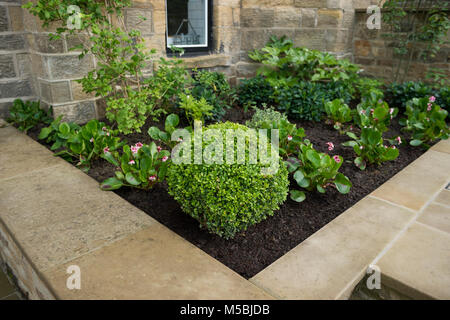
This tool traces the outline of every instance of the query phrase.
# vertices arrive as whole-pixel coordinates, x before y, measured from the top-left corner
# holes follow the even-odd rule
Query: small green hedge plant
[[[168,171],[167,178],[169,192],[180,205],[185,212],[200,222],[200,225],[209,231],[227,239],[232,238],[240,232],[272,215],[286,199],[289,185],[287,169],[281,160],[278,171],[272,175],[261,175],[261,169],[267,166],[260,163],[256,164],[226,164],[225,159],[223,164],[171,164]],[[235,131],[238,135],[245,134],[249,128],[238,124],[227,122],[209,126],[205,128],[205,132],[210,129],[218,129],[225,143],[226,130],[242,130]],[[207,141],[203,145],[204,151],[207,147]],[[248,159],[248,148],[246,148],[246,159]]]
[[[267,105],[263,104],[261,109],[257,107],[254,108],[255,112],[251,120],[246,122],[246,126],[256,129],[263,128],[267,128],[267,124],[271,125],[274,122],[278,123],[282,120],[287,120],[287,116],[277,111],[272,107],[267,107]]]
[[[434,96],[418,99],[417,97],[407,103],[405,114],[408,118],[401,119],[400,124],[404,126],[403,130],[411,133],[411,139],[410,144],[413,146],[417,146],[421,145],[428,148],[430,143],[438,139],[448,139],[450,132],[449,128],[446,122],[448,112],[435,103],[436,99]]]
[[[343,162],[343,157],[336,155],[332,157],[330,155],[316,151],[311,143],[307,139],[301,144],[296,157],[291,157],[286,162],[289,172],[293,174],[293,179],[297,182],[298,186],[308,191],[312,191],[316,190],[321,193],[325,193],[328,187],[335,187],[341,194],[347,194],[352,186],[351,182],[346,176],[339,172],[339,170]],[[296,190],[291,190],[291,199],[297,202],[301,202],[306,199],[306,195],[304,191]]]
[[[371,127],[361,129],[361,136],[357,137],[355,133],[351,132],[347,132],[347,135],[354,140],[343,143],[344,146],[352,147],[357,156],[354,161],[355,165],[361,170],[365,170],[368,164],[381,164],[382,162],[395,160],[399,155],[399,151],[397,147],[393,145],[391,146],[384,145],[384,141],[382,137],[382,133],[376,129]],[[402,140],[398,138],[398,142]]]
[[[40,108],[40,101],[24,101],[20,99],[15,99],[13,105],[9,111],[10,116],[7,121],[17,126],[20,131],[26,132],[40,123],[46,124],[50,124],[53,120],[52,115],[52,108],[50,107],[48,111],[46,111]]]
[[[170,162],[170,152],[159,147],[153,142],[149,145],[145,145],[138,143],[131,147],[128,145],[123,146],[123,152],[121,157],[117,151],[108,150],[104,150],[104,158],[121,170],[115,172],[115,177],[108,178],[100,184],[101,189],[107,191],[115,190],[125,186],[146,190],[153,188],[158,183],[164,181],[166,174],[168,165]]]

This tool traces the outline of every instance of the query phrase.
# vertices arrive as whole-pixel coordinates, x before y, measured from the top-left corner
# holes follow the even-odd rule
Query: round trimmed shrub
[[[287,198],[289,182],[288,177],[288,172],[283,162],[279,159],[279,169],[274,175],[261,175],[261,169],[267,167],[259,163],[257,164],[236,164],[228,165],[225,158],[226,142],[225,135],[227,129],[241,129],[243,133],[250,128],[238,124],[227,122],[206,127],[204,131],[211,129],[219,129],[223,135],[224,151],[224,164],[183,164],[177,165],[171,164],[168,170],[167,179],[170,194],[181,206],[183,211],[199,221],[201,226],[218,235],[227,239],[232,238],[239,232],[244,231],[250,226],[260,222],[273,214]],[[247,141],[246,156],[248,161],[248,143]],[[203,144],[203,149],[207,145]]]

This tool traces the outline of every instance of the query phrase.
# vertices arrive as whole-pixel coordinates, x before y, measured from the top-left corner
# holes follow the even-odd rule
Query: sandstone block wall
[[[354,62],[361,65],[367,74],[389,81],[393,79],[392,73],[396,71],[398,63],[392,44],[395,39],[391,39],[384,36],[388,27],[382,23],[380,30],[369,30],[366,25],[366,21],[368,16],[364,10],[358,10],[355,14],[355,22],[353,38],[353,50]],[[410,68],[405,80],[416,80],[425,78],[427,71],[430,67],[439,69],[443,71],[450,77],[450,33],[448,33],[445,43],[434,58],[423,61],[415,51]],[[419,43],[416,48],[420,47]]]
[[[31,63],[27,40],[23,22],[23,11],[20,6],[21,0],[11,0],[0,2],[0,117],[7,115],[7,109],[12,105],[12,101],[17,98],[28,99],[34,99],[38,96],[36,88],[32,79]]]
[[[294,40],[296,45],[330,52],[338,56],[352,59],[363,66],[367,73],[385,78],[392,67],[392,50],[386,42],[380,38],[378,33],[367,29],[364,24],[368,17],[364,10],[371,4],[377,4],[379,0],[213,0],[213,10],[212,33],[213,41],[211,53],[195,57],[184,57],[187,66],[209,69],[224,72],[233,84],[256,73],[257,67],[248,57],[248,52],[263,47],[272,35],[280,36],[285,35]],[[49,41],[49,34],[55,27],[43,30],[38,19],[19,7],[29,0],[0,0],[0,115],[5,115],[14,98],[40,99],[44,105],[53,105],[56,116],[63,114],[65,120],[85,122],[92,118],[100,118],[104,116],[104,103],[93,95],[83,93],[81,85],[76,82],[88,71],[96,67],[95,57],[87,56],[82,60],[77,59],[79,53],[68,50],[80,42],[84,36],[64,36],[61,40]],[[145,39],[147,47],[156,49],[161,56],[166,52],[165,44],[166,20],[165,0],[133,0],[133,7],[125,9],[124,18],[127,27],[140,29]],[[436,67],[449,68],[447,45],[433,63]],[[426,67],[418,62],[411,76],[421,77]],[[148,19],[142,23],[139,16],[143,16]],[[153,69],[150,65],[147,74]],[[365,9],[360,11],[354,9]]]

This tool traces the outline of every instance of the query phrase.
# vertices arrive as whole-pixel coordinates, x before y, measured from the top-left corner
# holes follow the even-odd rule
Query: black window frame
[[[208,32],[207,36],[208,40],[208,45],[203,47],[181,47],[184,51],[184,56],[190,56],[207,55],[212,53],[213,49],[213,4],[214,0],[205,0],[208,1],[208,13],[207,17],[208,21]],[[167,44],[168,44],[167,22],[166,21],[165,41],[166,53],[168,56],[172,56],[176,55]],[[165,14],[168,15],[167,5],[167,1],[171,0],[166,0],[166,10]]]

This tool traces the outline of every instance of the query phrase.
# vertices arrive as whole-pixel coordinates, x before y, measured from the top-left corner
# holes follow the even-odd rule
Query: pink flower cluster
[[[340,163],[341,162],[341,158],[337,155],[333,156],[333,158],[336,163]]]
[[[137,143],[133,146],[131,146],[131,150],[134,156],[135,155],[138,153],[139,149],[143,147],[143,144],[140,142]]]
[[[333,151],[335,147],[333,143],[331,142],[327,142],[326,144],[328,145],[328,149],[329,151]]]

